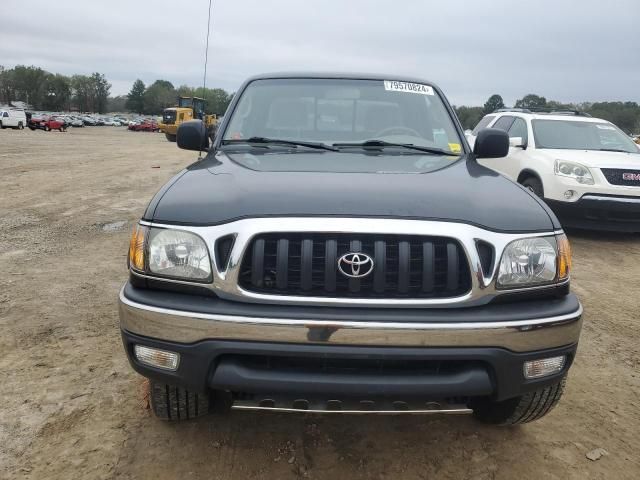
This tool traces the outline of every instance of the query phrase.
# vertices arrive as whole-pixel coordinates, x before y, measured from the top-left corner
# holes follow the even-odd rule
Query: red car
[[[44,116],[37,116],[33,115],[29,121],[29,125],[28,125],[31,130],[42,129],[46,131],[54,130],[58,130],[61,132],[66,131],[66,125],[63,121],[59,120],[54,117]]]
[[[159,131],[158,125],[155,120],[146,120],[142,122],[135,124],[129,126],[128,129],[134,131],[146,131],[155,132]]]

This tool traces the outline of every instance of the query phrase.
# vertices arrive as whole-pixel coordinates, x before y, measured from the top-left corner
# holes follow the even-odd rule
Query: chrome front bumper
[[[498,347],[517,352],[526,352],[570,345],[578,342],[581,328],[582,306],[570,314],[543,318],[532,318],[527,320],[488,322],[459,322],[455,323],[429,322],[331,321],[284,318],[251,317],[220,314],[200,313],[156,307],[135,302],[125,296],[123,287],[119,297],[120,323],[122,330],[142,336],[170,342],[183,343],[193,343],[210,339],[223,340],[365,346],[414,347]]]

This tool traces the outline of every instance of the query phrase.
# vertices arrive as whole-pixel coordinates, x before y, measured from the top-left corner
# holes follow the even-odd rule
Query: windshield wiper
[[[338,148],[333,147],[324,143],[286,140],[262,137],[251,137],[247,139],[229,139],[221,141],[223,145],[232,144],[261,144],[265,145],[272,144],[277,145],[300,146],[309,148],[333,151],[339,151]]]
[[[623,149],[607,148],[600,148],[599,151],[619,152],[624,153],[632,153],[628,151]]]
[[[377,140],[367,140],[363,142],[345,143],[334,143],[333,147],[353,147],[374,148],[395,147],[399,147],[434,154],[440,155],[459,156],[459,154],[434,147],[420,146],[412,144],[388,142],[383,140]]]

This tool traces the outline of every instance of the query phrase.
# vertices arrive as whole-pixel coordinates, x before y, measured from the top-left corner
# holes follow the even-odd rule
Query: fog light
[[[564,367],[566,360],[566,356],[561,356],[543,359],[528,361],[524,363],[524,374],[525,378],[530,379],[540,378],[546,376],[560,372]]]
[[[564,197],[567,199],[571,199],[574,195],[576,192],[572,190],[568,190],[564,192]]]
[[[134,350],[135,356],[141,363],[163,369],[173,371],[177,370],[179,362],[179,354],[140,345],[135,345]]]

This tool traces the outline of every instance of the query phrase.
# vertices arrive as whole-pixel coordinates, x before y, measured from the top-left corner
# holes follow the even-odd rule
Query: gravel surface
[[[640,236],[569,232],[574,250],[573,288],[585,305],[584,328],[579,352],[560,405],[542,421],[516,428],[497,428],[481,425],[469,417],[332,417],[274,414],[234,413],[177,425],[156,421],[147,409],[145,380],[130,369],[120,342],[116,298],[127,275],[125,263],[130,229],[139,218],[153,193],[172,175],[196,159],[197,154],[181,151],[160,134],[129,132],[119,127],[96,127],[57,132],[0,130],[0,385],[0,478],[51,479],[165,479],[199,478],[264,479],[312,478],[321,479],[425,479],[429,478],[522,479],[640,478],[640,354],[640,322],[637,315],[640,286]]]

